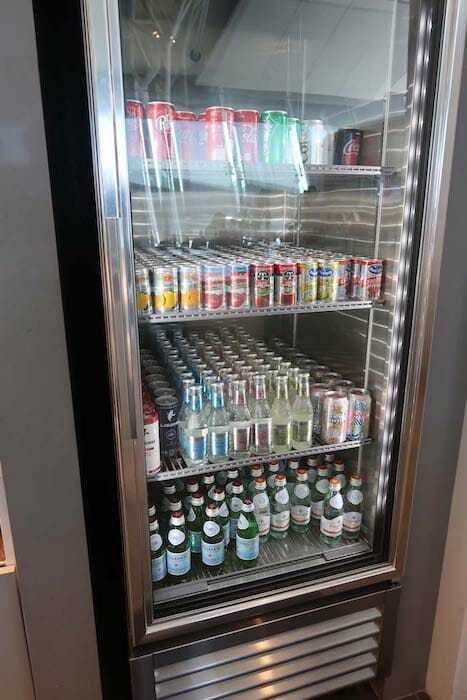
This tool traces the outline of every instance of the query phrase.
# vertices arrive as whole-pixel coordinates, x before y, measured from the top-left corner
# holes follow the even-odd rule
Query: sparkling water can
[[[368,438],[369,434],[370,417],[371,409],[371,397],[370,393],[367,389],[359,388],[351,390],[348,394],[349,403],[347,433],[347,439],[352,440],[359,440]]]
[[[345,442],[347,434],[349,400],[345,394],[341,392],[329,391],[325,395],[323,401],[323,411],[322,418],[321,437],[326,444],[337,444]]]

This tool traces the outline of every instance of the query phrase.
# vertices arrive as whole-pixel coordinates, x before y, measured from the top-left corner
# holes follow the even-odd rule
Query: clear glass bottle
[[[198,466],[207,463],[208,429],[203,410],[202,388],[199,385],[189,386],[189,407],[185,423],[184,436],[184,443],[182,453],[187,466]]]
[[[209,503],[205,510],[205,518],[202,529],[201,548],[202,563],[207,566],[212,571],[218,571],[223,564],[225,555],[224,534],[219,520],[218,511],[218,506],[214,503]]]
[[[259,477],[255,479],[255,484],[252,495],[254,506],[254,511],[258,526],[259,536],[260,542],[264,542],[269,539],[270,527],[270,503],[267,491],[267,483],[265,477]]]
[[[234,404],[230,413],[230,432],[231,446],[230,453],[233,459],[240,459],[248,457],[250,453],[251,425],[251,416],[247,405],[246,396],[246,380],[236,380],[234,383]]]
[[[324,505],[324,499],[329,489],[329,471],[327,465],[319,465],[317,471],[317,475],[316,480],[312,487],[311,494],[312,524],[319,527]]]
[[[306,458],[306,464],[308,471],[308,481],[310,485],[314,484],[316,480],[317,474],[317,469],[319,465],[319,457],[311,456]]]
[[[299,388],[299,377],[300,369],[297,367],[291,367],[288,373],[288,377],[289,399],[292,407],[298,394]]]
[[[332,477],[336,478],[340,481],[341,487],[341,493],[343,494],[347,484],[345,473],[345,465],[343,460],[336,459],[333,466],[332,473]]]
[[[286,473],[285,471],[287,482],[287,489],[290,495],[292,492],[295,484],[297,480],[297,471],[300,465],[300,460],[297,458],[292,458],[288,460],[287,464]]]
[[[219,522],[223,530],[225,547],[227,548],[230,542],[230,514],[228,506],[226,502],[226,495],[224,489],[218,485],[213,492],[213,502],[217,505]]]
[[[270,408],[266,398],[266,393],[265,376],[261,374],[254,376],[253,397],[250,402],[251,424],[251,429],[252,433],[251,440],[251,450],[254,455],[264,455],[272,453],[272,420]]]
[[[271,407],[275,399],[276,393],[276,389],[277,377],[279,373],[277,369],[271,369],[267,371],[266,377],[266,381],[267,401]]]
[[[207,421],[208,433],[208,458],[210,463],[218,463],[227,461],[229,458],[229,418],[224,405],[223,382],[213,382],[210,387],[211,397],[211,407]]]
[[[271,409],[272,419],[272,430],[273,450],[278,453],[289,451],[291,447],[291,437],[292,413],[288,397],[288,383],[287,376],[283,375],[278,375],[276,389],[276,397]]]
[[[272,538],[277,539],[283,539],[287,537],[290,523],[290,500],[286,485],[286,475],[282,473],[278,473],[275,478],[275,484],[271,500],[271,526],[270,533]]]
[[[242,510],[237,521],[236,538],[236,554],[241,563],[244,568],[249,568],[255,566],[259,555],[259,533],[258,526],[254,512],[254,506],[253,501],[246,498],[242,505]]]
[[[336,478],[331,478],[329,484],[329,489],[324,500],[323,514],[320,521],[320,535],[321,539],[325,544],[334,545],[340,542],[342,536],[343,526],[344,502],[340,492],[341,486],[340,481]]]
[[[189,387],[194,385],[195,381],[193,377],[184,379],[183,378],[182,385],[182,404],[178,415],[178,419],[179,441],[180,450],[183,451],[184,447],[186,419],[189,408]]]
[[[157,518],[155,518],[150,521],[149,528],[150,544],[151,560],[152,580],[153,584],[158,584],[158,582],[164,579],[167,573],[166,552],[162,536],[159,531],[159,526]]]
[[[186,582],[189,578],[191,567],[191,553],[190,542],[185,527],[185,519],[182,511],[177,511],[171,514],[169,525],[166,550],[167,570],[168,575],[173,582]]]
[[[232,484],[231,493],[227,498],[227,502],[230,513],[230,539],[234,546],[235,545],[236,539],[236,532],[238,519],[241,513],[244,495],[244,489],[241,481],[237,481]]]
[[[268,465],[267,476],[266,474],[267,481],[267,485],[268,495],[271,496],[273,490],[275,485],[275,476],[279,473],[280,469],[280,463],[276,460],[272,460]]]
[[[298,393],[292,407],[292,446],[296,449],[305,449],[312,445],[313,417],[313,409],[310,397],[309,382],[309,377],[308,373],[300,373],[298,376],[298,382],[297,387]]]
[[[291,497],[291,521],[290,528],[296,532],[305,532],[309,529],[311,517],[311,496],[309,484],[307,478],[307,473],[306,469],[297,469],[296,482],[293,486]]]
[[[192,556],[198,557],[201,553],[201,542],[202,526],[204,518],[204,498],[201,492],[195,492],[190,499],[190,507],[186,519],[188,535],[189,535],[191,552]]]
[[[362,483],[361,475],[356,474],[352,474],[349,484],[344,496],[343,534],[346,539],[358,539],[361,528],[363,504]]]

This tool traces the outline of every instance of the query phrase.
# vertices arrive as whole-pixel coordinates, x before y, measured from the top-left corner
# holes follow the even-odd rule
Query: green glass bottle
[[[202,563],[209,567],[210,571],[218,571],[221,567],[224,561],[225,554],[224,535],[222,527],[219,521],[217,504],[213,502],[208,504],[205,510],[205,518],[203,523],[201,545]]]
[[[255,489],[256,479],[262,477],[264,470],[262,465],[258,464],[250,466],[250,472],[249,476],[248,485],[246,488],[246,493],[248,497],[251,497]]]
[[[275,485],[271,499],[271,528],[270,533],[272,538],[277,539],[283,539],[287,537],[290,523],[290,499],[286,483],[286,475],[283,473],[278,473],[275,478]]]
[[[362,518],[362,509],[363,495],[361,490],[362,486],[362,480],[360,475],[356,474],[352,474],[349,484],[344,496],[343,536],[347,539],[357,539],[360,533]]]
[[[254,505],[252,500],[248,498],[243,501],[242,510],[238,519],[236,533],[236,554],[241,563],[244,568],[250,568],[256,565],[259,554],[259,533],[258,526],[254,512]]]
[[[172,513],[170,518],[167,539],[166,557],[167,561],[167,572],[170,578],[174,582],[184,582],[189,580],[191,565],[191,555],[190,542],[185,527],[185,520],[182,510]]]
[[[166,552],[163,540],[159,530],[158,520],[154,517],[150,522],[149,527],[151,560],[152,580],[153,584],[157,584],[164,579],[167,573],[166,558]]]
[[[270,530],[270,502],[267,493],[267,483],[265,477],[260,477],[255,480],[255,487],[252,494],[253,499],[255,515],[258,525],[260,543],[266,542],[269,538]]]
[[[225,547],[227,548],[230,542],[230,514],[228,506],[226,502],[225,491],[221,486],[217,486],[213,492],[213,502],[217,505],[219,521],[223,530]]]
[[[187,516],[187,529],[189,537],[192,556],[199,557],[201,553],[201,542],[202,526],[204,519],[204,498],[201,492],[197,492],[191,496],[191,504]]]
[[[297,480],[297,471],[300,465],[300,460],[297,458],[292,458],[288,460],[286,471],[287,489],[291,496],[294,487]]]
[[[242,482],[239,480],[232,484],[231,495],[227,497],[227,501],[230,513],[230,539],[232,547],[235,547],[236,539],[236,533],[237,525],[242,509],[244,494],[244,490]]]
[[[320,526],[321,517],[323,513],[324,499],[329,489],[329,474],[328,467],[325,465],[318,466],[316,480],[312,486],[311,493],[311,506],[312,524],[316,527]]]
[[[215,487],[216,486],[215,481],[215,477],[213,473],[203,474],[202,482],[203,484],[202,491],[206,504],[212,500],[212,494]]]
[[[345,473],[345,465],[343,460],[337,459],[334,462],[331,476],[336,478],[340,481],[341,485],[341,493],[343,494],[347,484]]]
[[[293,531],[298,532],[305,532],[309,530],[311,515],[311,498],[310,489],[307,478],[307,473],[306,469],[297,469],[297,480],[293,487],[291,495],[291,522],[290,526]]]
[[[273,460],[268,464],[267,479],[267,487],[268,495],[271,497],[275,484],[275,476],[279,473],[280,469],[280,464],[278,460]]]
[[[189,512],[191,505],[191,499],[193,495],[199,491],[199,483],[197,479],[193,478],[186,479],[183,497],[183,505],[185,513]]]
[[[325,544],[334,545],[340,542],[342,536],[343,524],[344,502],[340,492],[341,486],[340,481],[336,478],[331,478],[329,484],[329,489],[324,500],[323,513],[320,523],[320,535],[321,539]]]

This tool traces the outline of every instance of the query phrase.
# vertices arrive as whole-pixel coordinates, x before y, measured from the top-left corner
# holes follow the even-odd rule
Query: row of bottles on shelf
[[[247,247],[236,245],[215,245],[204,249],[160,247],[152,249],[135,250],[135,265],[137,308],[140,315],[158,312],[255,308],[314,303],[318,301],[337,302],[352,299],[365,301],[378,299],[381,294],[383,260],[372,258],[351,256],[336,252],[304,248],[285,243],[272,245],[265,242],[258,242]]]
[[[163,328],[153,326],[145,328],[144,347],[141,351],[147,475],[151,476],[160,470],[160,453],[165,457],[175,457],[179,451],[188,467],[201,466],[209,462],[218,464],[231,460],[311,448],[314,434],[319,435],[325,444],[338,444],[350,440],[360,440],[368,437],[371,411],[371,396],[367,389],[355,387],[353,383],[290,347],[281,339],[273,339],[270,347],[241,328],[222,327],[218,330],[194,331],[183,332],[179,327]]]
[[[251,567],[257,563],[261,546],[269,540],[285,539],[290,531],[305,534],[312,530],[318,533],[323,544],[331,546],[341,543],[342,537],[349,541],[357,539],[361,531],[363,497],[361,476],[353,472],[347,480],[344,462],[327,453],[322,465],[317,457],[308,457],[302,467],[299,459],[290,459],[286,465],[275,460],[265,465],[259,464],[244,470],[234,468],[215,474],[205,474],[201,479],[191,478],[164,483],[162,497],[157,506],[151,505],[149,509],[149,526],[153,584],[162,581],[168,574],[173,583],[189,579],[192,563],[197,559],[212,572],[218,571],[230,553],[242,567]]]
[[[160,163],[173,164],[174,170],[179,163],[194,161],[240,163],[327,165],[334,164],[351,166],[359,164],[363,138],[362,130],[352,128],[337,129],[326,124],[320,119],[300,119],[291,117],[284,110],[268,110],[261,113],[252,109],[234,110],[228,107],[214,106],[199,114],[189,111],[176,110],[172,103],[158,101],[150,102],[145,106],[138,100],[126,100],[127,149],[130,159],[142,160],[148,153],[156,166]]]

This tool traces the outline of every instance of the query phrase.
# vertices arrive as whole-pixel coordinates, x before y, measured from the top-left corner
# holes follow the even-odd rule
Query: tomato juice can
[[[174,117],[174,121],[173,125],[175,141],[172,145],[173,156],[176,156],[175,151],[177,151],[179,159],[183,161],[190,161],[196,159],[197,141],[196,123],[197,118],[195,113],[186,111],[176,111]]]
[[[146,314],[153,313],[153,308],[151,292],[150,276],[148,268],[137,266],[135,269],[135,277],[136,299],[137,310],[138,314]]]
[[[345,393],[334,391],[329,391],[324,395],[323,402],[322,422],[321,431],[321,437],[326,444],[337,444],[345,442],[347,436],[348,414],[349,401]]]
[[[166,312],[178,309],[178,271],[176,266],[156,266],[151,269],[151,284],[152,300],[154,312],[161,311]]]
[[[172,133],[175,110],[173,104],[165,102],[150,102],[147,106],[147,112],[150,128],[149,130],[152,154],[154,161],[169,160],[171,156],[172,146]]]
[[[259,113],[255,110],[236,110],[234,114],[235,123],[238,139],[241,156],[244,162],[256,162],[258,158],[258,131]]]
[[[347,440],[360,440],[368,438],[369,434],[371,407],[371,397],[370,393],[367,389],[359,388],[354,388],[348,392],[349,408],[348,412],[347,435]]]
[[[225,265],[221,264],[202,264],[202,298],[203,308],[208,309],[224,309],[226,305],[225,272]]]
[[[315,259],[308,258],[298,262],[298,299],[299,303],[312,303],[317,301],[318,297],[318,261]]]
[[[248,308],[250,305],[249,282],[249,264],[240,262],[238,263],[231,263],[226,265],[226,276],[227,306],[230,308]]]
[[[135,100],[126,100],[126,128],[127,148],[128,158],[142,159],[144,156],[144,134],[143,130],[144,110],[143,104],[139,101]]]
[[[252,262],[250,265],[250,286],[251,306],[256,307],[269,307],[273,305],[274,295],[274,264],[269,262]]]
[[[234,110],[226,107],[209,107],[206,111],[207,137],[206,148],[206,156],[207,160],[218,161],[232,160],[233,154],[233,136]]]
[[[349,298],[350,298],[352,290],[352,282],[353,266],[351,257],[343,256],[338,258],[338,280],[337,301],[344,301]]]
[[[160,441],[158,415],[154,409],[153,404],[147,404],[144,408],[144,441],[145,457],[146,475],[151,476],[159,472],[161,467],[160,452]]]
[[[274,300],[277,305],[292,305],[297,303],[297,263],[292,261],[281,261],[274,264]]]
[[[361,300],[377,300],[381,295],[383,265],[381,260],[370,258],[360,258],[359,263],[359,270],[356,297]]]
[[[190,264],[180,264],[178,268],[179,294],[179,306],[181,311],[195,310],[201,307],[202,286],[201,277],[201,266]]]
[[[338,259],[334,258],[322,258],[318,260],[318,301],[336,302],[338,297],[338,285],[339,263]]]

